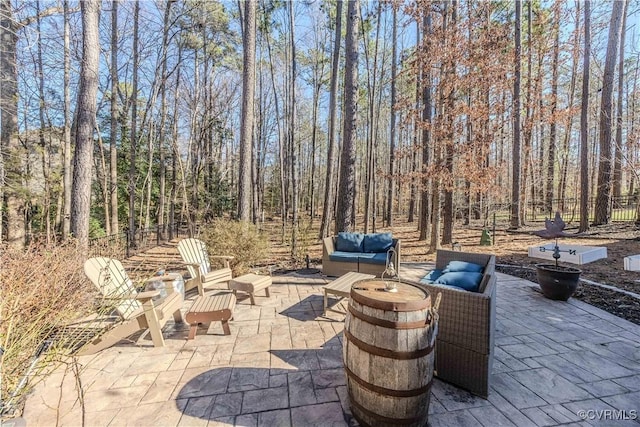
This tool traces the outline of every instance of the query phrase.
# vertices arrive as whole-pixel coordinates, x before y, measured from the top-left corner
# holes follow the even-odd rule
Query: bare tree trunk
[[[293,8],[294,2],[288,2],[290,30],[291,66],[290,89],[290,97],[291,101],[290,108],[290,114],[289,133],[291,154],[292,200],[292,219],[291,252],[292,258],[296,254],[298,246],[298,211],[299,193],[298,182],[297,159],[296,124],[296,73],[297,69],[295,39],[294,35],[295,29],[294,12]]]
[[[136,185],[135,185],[137,170],[136,164],[137,154],[137,109],[138,75],[139,53],[138,49],[139,27],[139,2],[136,2],[134,7],[133,48],[133,70],[132,85],[131,104],[132,108],[131,119],[130,148],[129,182],[128,186],[129,194],[129,245],[136,248],[136,226],[135,215]]]
[[[243,76],[242,109],[240,147],[238,202],[238,217],[241,221],[248,222],[251,218],[251,156],[254,108],[255,72],[256,32],[256,0],[247,0],[245,4],[243,43]]]
[[[315,176],[316,156],[317,134],[318,107],[320,96],[320,92],[321,84],[320,80],[322,76],[321,75],[314,83],[314,91],[312,113],[312,127],[310,161],[311,170],[310,173],[309,196],[309,207],[310,223],[313,224],[316,209],[315,198]]]
[[[526,195],[528,190],[527,185],[527,181],[530,173],[532,178],[533,174],[531,162],[532,152],[532,143],[534,124],[534,118],[536,114],[536,103],[534,100],[533,91],[538,95],[541,84],[541,65],[538,66],[538,72],[536,75],[536,85],[535,89],[532,88],[533,78],[533,45],[532,28],[533,24],[532,1],[530,0],[526,2],[527,8],[527,71],[526,76],[525,113],[524,123],[522,127],[521,150],[522,162],[521,160],[520,187],[520,216],[522,225],[526,219],[525,211],[527,204]],[[530,199],[532,203],[534,216],[535,218],[535,193],[536,187],[532,184],[530,187],[531,195]],[[540,55],[539,64],[542,64],[542,55]],[[533,177],[530,181],[533,183]]]
[[[146,194],[141,202],[140,213],[141,224],[142,222],[143,212],[144,214],[144,228],[145,230],[149,229],[151,225],[150,210],[152,193],[151,193],[153,177],[154,142],[155,136],[155,128],[152,124],[148,130],[147,139],[147,170],[143,184],[143,191],[146,185]],[[143,130],[142,125],[141,127],[141,133]]]
[[[71,231],[78,240],[79,245],[85,249],[88,245],[92,173],[94,132],[97,106],[96,102],[98,85],[99,57],[99,19],[101,2],[97,0],[88,0],[81,2],[81,7],[83,27],[83,58],[80,76],[80,85],[78,93],[76,141],[74,160],[71,219]]]
[[[456,91],[455,84],[456,72],[455,74],[456,65],[455,60],[451,59],[447,65],[446,71],[448,84],[446,96],[446,111],[444,119],[447,122],[445,154],[444,165],[451,183],[444,189],[443,212],[443,219],[442,244],[446,245],[452,242],[453,223],[454,219],[453,198],[453,191],[455,183],[453,179],[454,134],[454,120],[453,120],[455,101],[455,95]],[[445,44],[447,39],[452,39],[454,44],[457,37],[457,0],[450,1],[451,9],[451,30],[445,30]],[[448,6],[445,10],[445,14],[448,14]]]
[[[561,177],[559,187],[559,196],[562,211],[564,211],[568,176],[570,153],[570,144],[573,121],[573,116],[567,116],[566,123],[563,146],[563,157]],[[574,31],[574,42],[572,58],[572,68],[568,107],[569,109],[573,109],[575,95],[575,91],[577,80],[577,72],[579,49],[580,35],[580,18],[581,12],[580,7],[580,3],[576,3],[576,28]]]
[[[615,152],[613,174],[613,195],[616,204],[615,207],[619,207],[622,184],[622,170],[623,144],[622,131],[623,117],[624,77],[625,73],[624,60],[626,23],[628,2],[625,0],[620,33],[619,63],[618,78],[618,92],[616,122],[616,132],[614,148]]]
[[[72,177],[71,132],[71,106],[70,83],[70,41],[69,4],[68,0],[64,0],[63,6],[64,10],[64,75],[63,79],[64,115],[64,122],[63,137],[64,143],[63,166],[63,182],[64,202],[62,225],[62,236],[64,240],[69,236],[70,232],[71,202]]]
[[[165,218],[164,214],[166,209],[165,198],[166,200],[166,165],[165,142],[167,133],[166,129],[167,113],[167,101],[166,97],[167,87],[167,59],[168,37],[170,22],[170,15],[172,2],[168,1],[166,5],[163,26],[162,56],[161,75],[161,115],[159,137],[159,178],[158,213],[157,218],[159,239],[164,240],[166,229]]]
[[[521,0],[515,0],[515,42],[514,75],[513,114],[513,144],[512,159],[513,169],[511,203],[511,218],[510,225],[513,230],[519,228],[522,222],[520,215],[521,210],[520,185],[520,90],[521,68],[520,64],[521,60]]]
[[[119,85],[118,72],[118,0],[112,0],[111,25],[111,86],[112,90],[110,104],[110,186],[109,191],[110,195],[111,215],[111,231],[115,234],[119,233],[118,204],[118,177],[117,164],[118,160],[117,149],[117,132],[119,115],[118,112]]]
[[[177,147],[179,114],[178,104],[179,96],[181,71],[181,67],[178,65],[176,73],[174,98],[173,107],[173,113],[174,117],[172,129],[171,144],[172,167],[171,170],[171,183],[168,222],[169,222],[169,239],[173,239],[177,231],[176,222],[176,210],[178,183],[177,180],[177,170],[179,166],[179,152]],[[182,47],[179,47],[177,63],[181,65],[182,51]],[[188,201],[185,197],[185,203]],[[184,176],[183,178],[183,185],[184,183]]]
[[[45,118],[45,91],[42,48],[42,34],[40,14],[40,0],[36,2],[37,44],[38,75],[39,117],[40,124],[39,133],[39,142],[42,152],[42,164],[44,191],[42,203],[43,203],[43,210],[42,215],[45,226],[45,232],[47,244],[51,241],[52,236],[51,217],[51,200],[52,194],[50,176],[51,172],[50,151],[50,144],[47,144],[45,136],[45,129],[47,125]]]
[[[96,170],[97,180],[102,198],[101,202],[102,202],[104,211],[105,231],[106,235],[111,235],[110,219],[109,212],[110,195],[109,194],[109,178],[103,141],[99,129],[96,129],[99,158],[96,161]]]
[[[391,87],[390,112],[390,135],[389,158],[389,170],[386,216],[386,226],[390,227],[393,223],[393,210],[395,186],[395,181],[394,177],[395,171],[396,130],[396,113],[395,109],[396,97],[397,59],[397,10],[394,4],[392,14],[393,18],[392,29]]]
[[[369,60],[368,49],[364,48],[365,58],[365,68],[367,71],[368,115],[367,138],[367,172],[365,182],[364,231],[366,234],[369,230],[370,219],[372,215],[375,222],[375,216],[374,173],[375,146],[374,142],[375,116],[375,102],[377,82],[377,73],[378,47],[381,16],[381,4],[379,1],[377,5],[376,30],[376,35],[373,49],[374,49],[373,65],[370,65]]]
[[[541,207],[544,212],[545,196],[543,174],[542,176],[545,154],[544,139],[545,123],[544,119],[543,78],[544,57],[542,46],[538,46],[538,59],[532,98],[533,102],[531,117],[530,128],[532,135],[534,132],[534,122],[537,123],[538,154],[536,159],[532,138],[525,139],[523,144],[522,179],[522,197],[521,216],[523,223],[527,220],[526,213],[527,207],[531,206],[534,221],[536,218],[536,208]],[[527,193],[530,195],[527,200]]]
[[[316,182],[316,154],[318,142],[318,116],[321,90],[324,84],[325,70],[325,61],[321,59],[320,55],[327,40],[328,33],[322,33],[323,39],[321,41],[319,35],[315,35],[316,51],[314,54],[316,62],[313,67],[313,83],[314,87],[313,98],[312,127],[312,138],[310,150],[310,169],[309,200],[310,224],[314,224],[315,216],[317,209],[317,201],[318,195],[316,189],[317,185]]]
[[[561,3],[557,0],[554,5],[554,9],[553,33],[554,39],[552,65],[551,99],[550,112],[551,118],[547,164],[545,207],[545,212],[551,212],[553,208],[556,157],[557,131],[557,120],[556,116],[557,108],[558,86],[558,68],[560,36],[559,28],[560,22]]]
[[[579,231],[583,232],[589,229],[589,208],[588,204],[589,192],[588,148],[588,131],[589,127],[588,120],[589,88],[591,43],[590,36],[590,0],[585,0],[584,5],[584,46],[583,69],[583,77],[581,107],[580,134],[581,143],[580,146],[580,222]]]
[[[419,133],[420,123],[419,115],[420,107],[420,101],[422,96],[420,82],[420,71],[415,72],[415,94],[414,103],[416,110],[413,123],[413,148],[411,170],[414,174],[420,170],[422,173],[422,159],[419,168],[417,163],[420,131]],[[409,208],[407,221],[411,223],[414,222],[416,212],[418,184],[422,183],[422,179],[418,180],[413,176],[410,182]],[[420,213],[418,228],[421,232],[420,237],[420,241],[426,239],[427,218]],[[426,189],[421,186],[420,191],[420,209],[426,208],[424,203],[425,199],[423,196]],[[420,37],[420,22],[417,18],[416,23],[416,43],[419,43]],[[399,195],[398,200],[400,205],[401,199]]]
[[[425,169],[429,164],[430,160],[431,140],[432,108],[431,90],[432,78],[430,66],[423,66],[421,79],[423,104],[422,107],[422,135],[421,139],[422,147],[421,189],[420,218],[420,233],[419,240],[426,240],[429,233],[429,224],[431,220],[431,212],[429,200],[430,196],[429,187],[429,179],[426,175]],[[425,51],[422,56],[431,54],[431,44],[430,39],[432,35],[431,12],[426,10],[423,19],[423,42]]]
[[[334,37],[334,45],[332,57],[332,68],[330,86],[328,143],[327,168],[325,183],[325,192],[323,213],[319,236],[321,238],[325,237],[329,235],[329,230],[333,215],[335,203],[336,185],[335,173],[338,154],[338,145],[336,140],[337,100],[337,93],[338,87],[340,48],[342,21],[342,10],[343,0],[337,0],[336,7],[336,23]]]
[[[352,231],[355,226],[355,202],[356,172],[355,168],[356,158],[356,137],[357,115],[358,81],[358,45],[357,40],[359,21],[359,0],[349,0],[348,2],[345,55],[344,111],[343,144],[341,156],[340,175],[340,196],[338,200],[336,214],[336,227],[338,231]]]
[[[286,224],[285,182],[284,159],[284,134],[283,127],[281,123],[281,118],[278,94],[276,88],[275,75],[273,63],[274,63],[271,52],[271,44],[269,31],[265,35],[269,57],[270,71],[271,80],[273,92],[275,112],[276,112],[276,123],[278,130],[278,150],[280,166],[279,171],[279,179],[281,196],[280,199],[282,239],[284,240],[284,235]]]
[[[18,38],[17,33],[18,25],[14,18],[10,0],[1,0],[0,5],[0,36],[3,46],[0,50],[0,84],[1,120],[1,134],[0,138],[3,166],[4,172],[2,186],[4,190],[4,209],[6,221],[6,241],[11,246],[19,248],[25,246],[25,203],[21,195],[23,187],[23,169],[24,155],[18,137],[18,119],[17,115],[18,99],[17,68],[16,53]]]
[[[599,160],[596,201],[594,220],[594,225],[609,224],[611,209],[610,205],[612,180],[612,137],[613,101],[613,86],[615,74],[615,68],[622,26],[622,18],[625,7],[626,0],[620,0],[613,3],[609,32],[603,79],[602,97],[600,111],[599,136]]]

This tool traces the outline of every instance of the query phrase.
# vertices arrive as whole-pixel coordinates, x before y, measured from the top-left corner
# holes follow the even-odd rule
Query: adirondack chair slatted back
[[[210,263],[209,256],[206,245],[203,241],[193,238],[188,238],[180,241],[177,246],[179,253],[185,262],[191,264],[199,264],[199,268],[201,275],[205,275],[210,272],[211,268]],[[196,269],[193,265],[187,265],[187,268],[191,277],[194,278],[198,276]]]
[[[86,275],[100,291],[105,298],[109,299],[109,303],[113,304],[114,308],[124,319],[128,319],[135,312],[141,309],[142,306],[140,302],[130,297],[138,293],[131,280],[128,276],[122,264],[119,260],[103,257],[95,257],[87,260],[84,265],[84,270]]]

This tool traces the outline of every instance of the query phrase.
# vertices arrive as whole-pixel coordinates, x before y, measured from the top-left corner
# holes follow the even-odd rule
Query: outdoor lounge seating
[[[451,261],[460,261],[459,265],[471,263],[483,266],[481,277],[477,291],[469,291],[455,286],[433,283],[424,283],[429,279],[424,279],[420,283],[427,288],[433,297],[439,293],[443,294],[439,312],[439,331],[437,336],[435,370],[438,377],[486,398],[489,392],[492,367],[493,366],[496,314],[495,310],[496,294],[495,255],[468,253],[458,251],[438,250],[436,257],[436,270],[445,270]]]
[[[178,244],[177,248],[183,260],[192,279],[189,288],[197,286],[199,295],[204,295],[204,292],[208,286],[228,281],[232,279],[232,271],[228,262],[233,259],[233,256],[209,256],[206,245],[203,241],[193,238],[182,239]],[[211,270],[210,258],[223,260],[224,264],[223,268]]]
[[[73,330],[77,331],[83,328],[101,328],[103,333],[98,333],[91,341],[82,347],[79,354],[92,354],[109,347],[141,330],[149,330],[154,346],[159,347],[164,346],[164,339],[162,333],[162,328],[172,315],[176,323],[184,321],[180,310],[183,304],[183,299],[180,292],[175,292],[172,286],[167,287],[167,297],[154,301],[160,294],[160,290],[144,292],[137,292],[120,261],[103,257],[89,258],[84,265],[84,271],[87,276],[101,292],[104,304],[113,308],[113,315],[107,317],[96,315],[72,325],[68,326],[67,331]]]
[[[397,269],[400,262],[400,240],[392,238],[391,233],[375,233],[369,234],[340,232],[337,236],[328,237],[323,239],[322,272],[328,276],[341,276],[349,272],[356,272],[373,275],[380,277],[386,267],[388,256]],[[389,253],[390,248],[395,249]]]

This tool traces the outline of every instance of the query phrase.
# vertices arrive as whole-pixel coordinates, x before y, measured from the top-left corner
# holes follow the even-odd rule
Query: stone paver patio
[[[271,288],[271,297],[257,296],[257,306],[251,306],[248,299],[238,301],[230,336],[224,336],[219,322],[214,322],[208,332],[200,329],[195,340],[187,341],[188,327],[173,327],[165,330],[166,348],[152,348],[150,340],[143,339],[139,345],[123,343],[94,355],[80,358],[82,399],[71,368],[55,373],[39,385],[27,401],[24,414],[28,426],[112,426],[129,425],[152,426],[210,426],[227,425],[250,426],[327,426],[358,425],[350,414],[342,362],[342,335],[344,315],[331,312],[324,318],[322,288],[328,281],[321,277],[275,276]],[[640,327],[589,305],[573,299],[566,303],[544,299],[532,282],[498,274],[496,343],[492,390],[487,401],[436,379],[433,386],[429,420],[431,426],[473,426],[638,425],[637,416],[640,411]],[[425,264],[403,264],[400,275],[407,278],[420,278],[429,267]]]

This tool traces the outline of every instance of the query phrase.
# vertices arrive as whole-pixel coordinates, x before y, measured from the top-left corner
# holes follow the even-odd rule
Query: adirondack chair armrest
[[[177,279],[173,276],[169,275],[162,275],[158,276],[152,276],[144,280],[145,283],[147,283],[155,281],[172,282]]]
[[[119,294],[111,296],[107,295],[103,295],[96,298],[97,301],[120,301],[124,300],[137,299],[140,294],[141,293],[136,293],[132,294]]]
[[[202,274],[200,268],[200,263],[194,263],[183,261],[182,264],[183,265],[187,267],[191,267],[189,270],[190,274],[196,273],[195,274],[195,276],[190,278],[193,279],[197,279],[202,280],[201,275],[202,277]]]
[[[196,263],[184,262],[183,260],[182,264],[186,266],[190,266],[195,268],[198,269],[199,269],[200,265],[200,263]]]
[[[138,293],[137,294],[132,296],[135,299],[140,301],[144,303],[145,302],[161,294],[160,290],[154,290],[152,291],[146,291]]]
[[[224,255],[214,255],[209,257],[212,259],[218,259],[223,261],[225,266],[225,268],[230,268],[229,261],[233,260],[235,258],[234,256]]]
[[[134,294],[120,294],[112,296],[102,296],[97,299],[98,302],[103,301],[111,301],[120,302],[124,300],[132,300],[132,299],[141,301],[143,303],[152,299],[157,296],[161,294],[160,290],[154,290],[150,291],[139,292]]]

